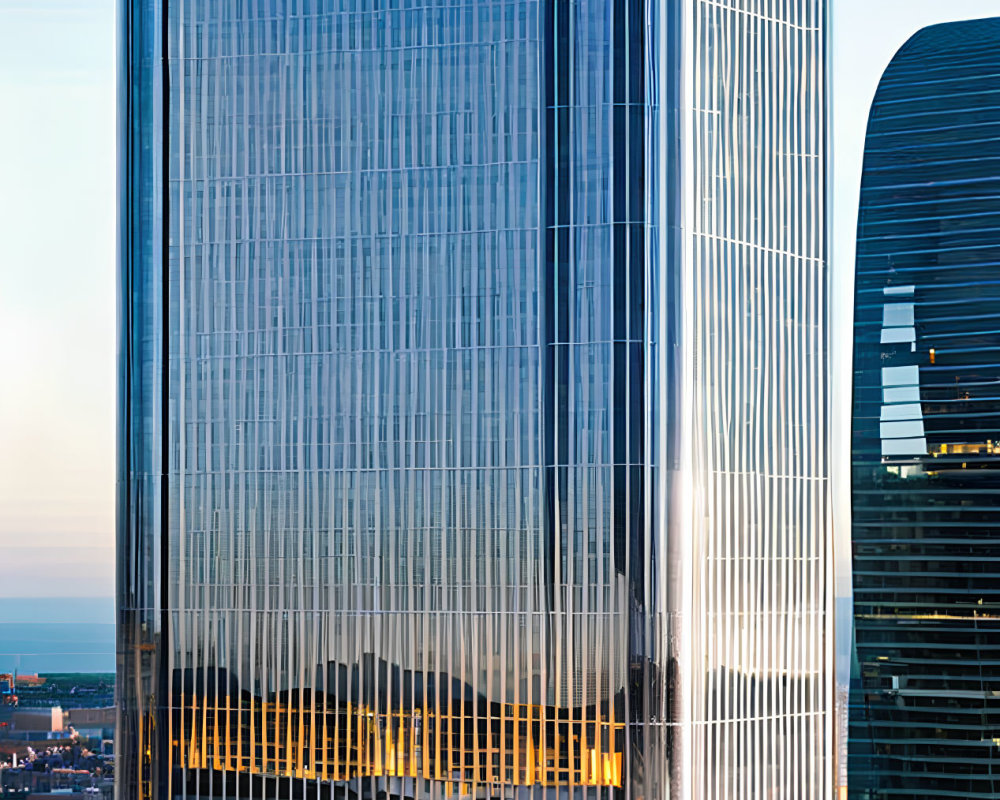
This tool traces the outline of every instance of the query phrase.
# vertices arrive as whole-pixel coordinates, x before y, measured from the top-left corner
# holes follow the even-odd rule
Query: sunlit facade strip
[[[782,4],[536,0],[397,7],[393,2],[131,0],[122,4],[119,531],[119,797],[437,797],[826,798],[831,790],[826,481],[826,284],[823,193],[824,7],[819,1]]]
[[[827,287],[825,223],[825,7],[820,3],[705,2],[688,4],[687,45],[691,53],[686,85],[684,257],[682,265],[684,385],[692,390],[681,394],[683,501],[690,503],[676,537],[689,530],[680,559],[690,570],[680,598],[682,711],[686,768],[683,797],[829,797],[832,783],[832,713],[828,454]]]

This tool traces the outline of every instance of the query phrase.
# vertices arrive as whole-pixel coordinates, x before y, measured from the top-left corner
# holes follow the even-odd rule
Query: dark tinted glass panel
[[[853,549],[857,666],[852,680],[849,765],[852,796],[859,798],[996,797],[1000,786],[996,741],[1000,722],[1000,264],[1000,20],[934,26],[915,35],[894,58],[879,85],[868,128],[859,218],[856,285],[853,462]]]

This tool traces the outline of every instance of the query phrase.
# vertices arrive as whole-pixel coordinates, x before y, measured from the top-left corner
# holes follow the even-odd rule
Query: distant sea
[[[109,673],[115,671],[115,598],[8,598],[0,597],[0,672],[43,673]]]

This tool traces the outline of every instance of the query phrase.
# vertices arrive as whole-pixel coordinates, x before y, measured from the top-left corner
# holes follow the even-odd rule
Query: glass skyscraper
[[[938,25],[920,31],[894,56],[879,85],[869,120],[861,191],[857,254],[853,455],[853,536],[856,660],[851,692],[849,770],[850,796],[862,800],[940,797],[997,798],[1000,792],[1000,374],[1000,19]]]
[[[828,523],[825,184],[825,5],[819,0],[789,3],[611,0],[512,0],[416,3],[402,0],[128,0],[121,4],[119,590],[119,794],[120,798],[355,797],[828,798],[832,790],[832,678]]]

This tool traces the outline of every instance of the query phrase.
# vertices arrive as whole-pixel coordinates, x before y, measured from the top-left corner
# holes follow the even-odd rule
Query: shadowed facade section
[[[853,465],[853,539],[856,658],[850,698],[849,783],[852,798],[998,797],[1000,787],[1000,335],[1000,19],[931,26],[912,37],[894,57],[879,84],[868,127],[859,212],[855,317]]]

